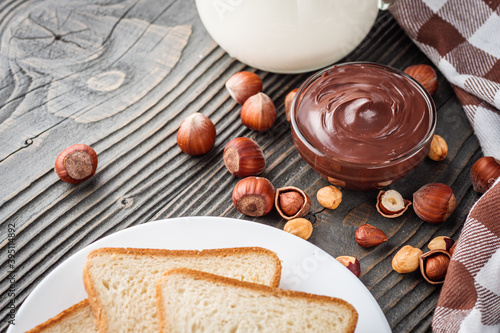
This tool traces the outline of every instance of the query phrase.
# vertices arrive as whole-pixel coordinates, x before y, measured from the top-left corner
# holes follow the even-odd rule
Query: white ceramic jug
[[[204,25],[211,36],[225,51],[242,62],[259,69],[281,73],[294,73],[312,71],[329,65],[341,59],[356,47],[368,33],[377,16],[379,8],[379,0],[196,0],[197,9]]]

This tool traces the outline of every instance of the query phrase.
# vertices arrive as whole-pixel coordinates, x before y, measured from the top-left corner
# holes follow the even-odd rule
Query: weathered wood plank
[[[451,184],[460,206],[447,223],[437,227],[424,223],[411,211],[395,221],[389,221],[375,213],[376,191],[358,192],[343,190],[344,200],[335,211],[322,210],[315,198],[316,191],[327,184],[299,157],[293,145],[284,113],[283,101],[288,91],[299,86],[309,74],[281,75],[257,71],[264,81],[264,90],[277,105],[278,118],[273,129],[265,133],[255,133],[245,128],[239,121],[240,106],[230,99],[224,87],[227,77],[240,70],[254,70],[232,59],[209,38],[197,15],[193,1],[127,0],[87,6],[82,12],[72,3],[61,5],[56,1],[10,1],[0,3],[0,120],[0,155],[0,250],[2,254],[0,278],[1,330],[5,329],[8,302],[4,255],[7,239],[3,231],[8,223],[16,223],[17,305],[21,303],[45,275],[78,250],[99,238],[127,227],[162,218],[198,215],[221,216],[242,218],[282,228],[285,222],[274,212],[263,218],[247,218],[235,210],[231,201],[231,192],[238,179],[230,176],[222,162],[222,151],[225,143],[236,136],[251,136],[262,146],[268,163],[264,174],[278,187],[292,184],[301,188],[312,198],[312,213],[317,212],[311,241],[332,255],[355,255],[360,259],[362,268],[361,279],[377,299],[395,332],[429,330],[431,315],[439,294],[439,287],[430,286],[416,273],[403,276],[391,270],[392,255],[405,243],[424,248],[430,239],[441,234],[457,238],[468,210],[478,197],[471,189],[467,176],[472,162],[480,156],[479,146],[451,88],[439,73],[439,88],[434,97],[439,113],[437,132],[447,140],[450,147],[449,157],[440,163],[427,160],[414,172],[392,186],[408,198],[425,182],[440,181]],[[367,38],[345,60],[374,61],[402,68],[414,63],[430,63],[405,35],[388,13],[381,13]],[[115,58],[90,61],[87,53],[78,55],[88,63],[79,63],[71,56],[46,74],[52,58],[65,56],[48,48],[38,55],[42,60],[36,60],[31,49],[26,52],[24,44],[16,44],[16,58],[23,52],[22,62],[13,63],[4,51],[12,46],[5,37],[17,32],[31,44],[35,41],[27,33],[38,32],[36,44],[54,35],[58,22],[72,25],[66,42],[73,53],[85,40],[94,41],[86,32],[101,27],[96,38],[103,42],[103,49],[92,44],[98,53]],[[80,140],[93,146],[99,154],[99,170],[94,178],[78,186],[70,186],[59,181],[52,169],[55,158],[62,149]],[[202,112],[214,121],[218,134],[215,147],[208,155],[194,158],[181,153],[176,144],[176,130],[182,120],[192,112]],[[156,38],[159,48],[172,29],[190,26],[191,30],[178,62],[173,59],[164,64],[135,63],[141,43]],[[391,236],[389,242],[373,249],[359,248],[352,235],[358,225],[366,222],[379,226]],[[113,97],[93,100],[90,108],[81,107],[81,100],[88,91],[121,92]],[[20,26],[22,15],[44,6],[49,9],[34,16],[36,23],[30,21],[17,30],[8,30],[11,25]],[[123,34],[130,35],[129,44],[109,45],[123,38]],[[134,70],[150,70],[159,66],[160,73],[135,73]],[[108,101],[115,101],[116,109],[101,109]],[[152,59],[160,62],[166,60],[153,53]],[[69,7],[78,15],[68,19]],[[183,33],[181,40],[188,35],[186,28],[180,28]],[[32,76],[26,75],[26,69],[32,70]],[[72,93],[71,99],[60,99]]]

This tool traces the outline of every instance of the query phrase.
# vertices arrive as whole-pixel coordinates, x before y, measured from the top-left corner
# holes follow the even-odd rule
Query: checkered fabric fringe
[[[397,0],[389,7],[390,11],[409,36],[437,67],[452,85],[473,127],[482,147],[485,156],[493,156],[500,160],[500,0]]]

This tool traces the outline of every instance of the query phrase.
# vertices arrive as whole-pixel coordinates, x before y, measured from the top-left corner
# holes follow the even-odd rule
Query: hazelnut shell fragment
[[[420,269],[423,276],[426,281],[432,284],[442,284],[444,281],[448,267],[450,262],[451,256],[447,251],[437,249],[425,253],[421,255],[419,259]]]
[[[274,187],[268,179],[261,177],[248,177],[239,181],[233,190],[232,197],[233,204],[238,211],[249,216],[263,216],[269,213],[272,209],[274,205],[275,190]]]
[[[277,189],[275,199],[275,205],[276,209],[281,216],[286,220],[290,220],[302,217],[309,213],[311,205],[311,201],[305,192],[298,188],[293,186],[290,186]]]
[[[97,154],[90,146],[83,144],[75,144],[63,150],[56,159],[54,169],[59,178],[65,182],[72,184],[78,184],[88,179],[94,175],[97,169],[98,161]]]
[[[493,157],[489,156],[485,156],[477,160],[474,164],[471,170],[470,175],[474,190],[479,193],[485,193],[495,182],[500,176],[500,162]]]
[[[440,183],[433,183],[422,186],[413,196],[413,207],[416,214],[423,220],[430,223],[436,224],[444,222],[453,212],[457,206],[457,202],[452,190],[448,185]]]
[[[285,225],[283,230],[301,238],[306,240],[309,239],[312,233],[313,229],[312,223],[308,220],[303,218],[298,218],[290,220],[285,224]]]
[[[359,277],[361,272],[359,260],[354,257],[350,256],[340,256],[335,259],[338,261],[342,264],[348,269],[357,277]]]
[[[379,192],[377,198],[376,209],[381,215],[387,218],[395,218],[401,216],[409,207],[412,204],[411,201],[404,199],[397,191],[393,190],[383,191],[383,190]]]
[[[355,239],[358,244],[362,247],[366,248],[376,246],[385,242],[389,239],[384,232],[378,228],[369,224],[363,224],[356,230],[355,235]]]
[[[263,172],[266,166],[266,163],[264,155],[259,145],[252,139],[244,137],[239,137],[234,139],[233,139],[226,144],[223,154],[223,161],[226,167],[234,176],[242,178],[249,176],[255,176]]]

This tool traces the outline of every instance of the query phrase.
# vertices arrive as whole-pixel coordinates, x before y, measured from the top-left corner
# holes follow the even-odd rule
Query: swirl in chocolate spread
[[[346,64],[339,66],[335,66],[311,83],[302,94],[297,110],[296,119],[298,128],[307,141],[322,152],[346,161],[358,163],[378,163],[396,159],[414,150],[425,138],[431,127],[430,105],[423,95],[422,88],[401,74],[371,64]]]

